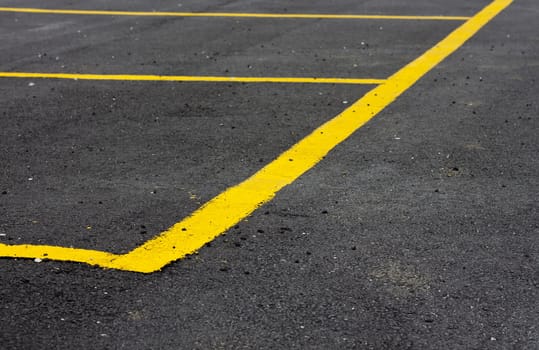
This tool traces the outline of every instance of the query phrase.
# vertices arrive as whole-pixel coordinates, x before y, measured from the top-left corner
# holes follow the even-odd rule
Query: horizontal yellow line
[[[459,16],[430,16],[394,15],[370,15],[348,14],[311,14],[255,13],[230,13],[208,12],[162,12],[132,11],[87,10],[53,9],[25,8],[0,7],[0,12],[34,13],[43,14],[60,14],[83,15],[100,15],[123,16],[141,16],[164,17],[236,17],[259,18],[303,19],[370,19],[393,20],[434,20],[465,21],[471,17]]]
[[[232,82],[255,83],[308,83],[331,84],[353,84],[376,85],[383,84],[386,79],[358,79],[336,78],[297,77],[237,77],[215,76],[173,76],[151,75],[97,74],[82,74],[60,73],[5,72],[0,72],[0,77],[9,78],[39,78],[60,79],[83,80],[108,80],[131,81],[159,81],[182,82]]]
[[[73,261],[73,257],[77,256],[77,261],[86,263],[92,265],[114,268],[113,261],[121,257],[121,255],[100,251],[84,249],[63,247],[40,245],[33,245],[29,244],[19,245],[8,245],[0,243],[0,257],[22,258],[43,259],[50,259],[60,261]]]

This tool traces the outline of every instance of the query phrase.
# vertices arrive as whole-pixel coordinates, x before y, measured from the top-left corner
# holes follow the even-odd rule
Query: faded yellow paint
[[[471,17],[459,16],[409,16],[387,15],[370,15],[348,14],[301,14],[279,13],[230,13],[208,12],[178,12],[136,11],[89,10],[57,9],[24,8],[0,7],[0,12],[30,13],[41,14],[90,15],[128,16],[174,17],[233,17],[256,18],[293,19],[366,19],[389,20],[438,20],[461,21],[469,19]]]
[[[157,81],[180,82],[210,82],[263,83],[306,83],[329,84],[355,84],[376,85],[384,83],[385,79],[377,79],[329,78],[305,77],[237,77],[215,76],[174,76],[152,75],[137,75],[115,74],[87,74],[65,73],[48,73],[26,72],[0,72],[0,77],[9,78],[36,78],[59,79],[82,80],[108,80],[131,81]]]
[[[278,191],[295,180],[315,165],[330,151],[392,102],[415,83],[419,79],[467,41],[481,28],[511,3],[513,0],[495,0],[433,47],[390,77],[385,83],[376,87],[341,113],[318,128],[245,181],[228,189],[214,198],[183,220],[141,246],[126,254],[119,255],[87,250],[46,246],[23,245],[19,246],[0,245],[0,256],[9,257],[42,258],[73,261],[97,265],[102,267],[147,273],[157,271],[166,265],[198,250],[205,244],[221,234],[251,213],[256,209],[273,198]]]

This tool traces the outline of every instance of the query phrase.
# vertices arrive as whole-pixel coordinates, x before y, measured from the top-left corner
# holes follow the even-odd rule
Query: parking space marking
[[[513,0],[493,0],[492,2],[419,57],[394,74],[383,84],[377,86],[341,113],[318,128],[249,178],[241,183],[226,190],[205,204],[189,216],[154,238],[128,253],[119,255],[89,250],[46,246],[19,245],[15,246],[0,244],[0,256],[75,261],[109,268],[146,273],[158,271],[168,264],[195,252],[273,198],[279,190],[290,184],[320,161],[334,148],[385,108],[427,73],[461,46],[499,13],[511,4]]]
[[[115,74],[83,74],[61,73],[46,73],[24,72],[0,72],[0,78],[38,78],[59,79],[82,80],[106,80],[129,81],[158,81],[181,82],[218,82],[259,83],[307,83],[330,84],[353,84],[376,85],[383,84],[386,79],[377,79],[329,78],[307,77],[238,77],[216,76],[178,76],[156,75],[137,75]]]
[[[43,14],[58,14],[81,15],[97,15],[120,16],[138,16],[161,17],[233,17],[256,18],[271,18],[294,19],[367,19],[390,20],[435,20],[458,21],[464,21],[470,19],[470,17],[462,16],[438,16],[386,15],[370,15],[348,14],[303,14],[281,13],[230,13],[208,12],[184,12],[132,11],[94,10],[51,9],[6,7],[0,7],[0,12],[30,13]]]
[[[86,264],[99,266],[107,268],[114,268],[113,266],[108,264],[121,256],[119,255],[102,251],[55,246],[37,245],[26,244],[20,245],[6,245],[0,243],[0,257],[7,257],[18,258],[20,257],[36,259],[47,259],[59,261],[64,261],[81,262]]]

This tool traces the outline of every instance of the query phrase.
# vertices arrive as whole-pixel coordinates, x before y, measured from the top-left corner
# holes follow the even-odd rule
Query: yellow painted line
[[[55,9],[25,8],[0,7],[0,12],[32,13],[41,14],[57,14],[80,15],[98,15],[121,16],[140,16],[163,17],[234,17],[257,18],[299,19],[367,19],[390,20],[435,20],[464,21],[470,18],[465,16],[422,16],[376,15],[342,14],[301,14],[279,13],[231,13],[209,12],[173,12],[123,11],[101,10],[87,10]]]
[[[91,265],[95,265],[107,268],[107,267],[114,268],[112,262],[120,256],[115,254],[101,251],[63,247],[42,245],[31,245],[27,244],[21,245],[10,245],[0,244],[0,257],[20,258],[43,259],[43,260],[48,259],[60,261],[72,261],[86,263]]]
[[[173,76],[151,75],[129,75],[107,74],[83,74],[61,73],[45,73],[23,72],[0,72],[0,78],[39,78],[60,79],[83,80],[107,80],[130,81],[158,81],[181,82],[233,82],[256,83],[308,83],[331,84],[357,84],[376,85],[385,83],[385,79],[359,79],[337,78],[298,77],[237,77],[215,76]]]
[[[48,246],[33,247],[29,245],[15,246],[0,244],[0,256],[9,257],[42,258],[46,252],[48,259],[73,261],[97,265],[102,267],[146,273],[157,271],[170,263],[193,253],[243,219],[259,207],[272,199],[279,190],[290,184],[315,165],[330,151],[385,108],[423,76],[461,46],[485,25],[512,2],[512,0],[494,0],[493,2],[456,29],[432,48],[394,74],[383,84],[376,87],[341,113],[318,128],[249,178],[241,183],[226,190],[205,204],[189,216],[144,244],[128,253],[120,255],[77,249]]]

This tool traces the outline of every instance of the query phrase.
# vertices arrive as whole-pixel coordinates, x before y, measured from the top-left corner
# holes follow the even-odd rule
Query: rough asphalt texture
[[[337,147],[328,157],[244,221],[194,255],[149,275],[104,270],[74,263],[0,259],[0,349],[235,349],[239,348],[310,349],[539,349],[538,111],[539,5],[535,0],[518,0],[362,129]],[[228,187],[241,181],[361,96],[371,87],[346,85],[108,82],[1,78],[0,89],[0,241],[11,244],[49,244],[125,252],[150,239]],[[193,75],[303,76],[385,78],[448,34],[459,22],[101,17],[0,13],[0,71]],[[269,1],[116,1],[1,1],[0,6],[175,11],[472,15],[489,1]]]

